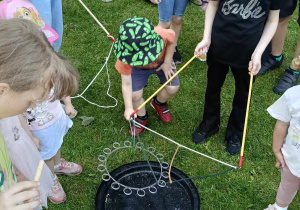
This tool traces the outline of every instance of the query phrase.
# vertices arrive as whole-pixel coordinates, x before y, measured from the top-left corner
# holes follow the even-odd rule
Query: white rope
[[[113,44],[112,44],[108,57],[106,57],[106,60],[103,66],[102,67],[93,79],[89,84],[84,90],[81,94],[77,95],[78,96],[71,97],[72,99],[79,98],[79,97],[83,99],[89,103],[98,107],[103,108],[112,108],[117,106],[118,102],[118,100],[116,98],[109,94],[110,89],[111,85],[110,80],[108,66],[107,64],[111,54],[113,48]],[[105,66],[106,68],[106,70],[108,79],[108,83],[109,85],[106,94],[111,98],[115,100],[115,104],[110,106],[105,106],[99,105],[86,99],[83,95],[93,83],[102,71],[104,68]]]
[[[181,147],[191,151],[198,154],[215,161],[227,166],[232,167],[230,168],[238,169],[238,167],[237,166],[233,166],[229,164],[214,158],[199,152],[194,150],[190,148],[180,144],[173,140],[147,127],[139,123],[133,119],[134,122],[138,125],[139,125],[144,128],[154,133],[171,142]]]

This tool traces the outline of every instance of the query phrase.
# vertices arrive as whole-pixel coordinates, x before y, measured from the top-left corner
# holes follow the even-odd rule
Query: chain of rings
[[[168,172],[169,164],[166,162],[162,162],[164,156],[160,153],[155,154],[155,148],[149,146],[146,150],[142,142],[138,142],[134,145],[133,146],[132,142],[127,140],[127,142],[126,140],[122,146],[119,142],[114,142],[113,145],[113,149],[107,148],[103,149],[103,156],[102,154],[98,156],[98,159],[100,163],[97,168],[99,172],[103,173],[102,175],[102,179],[103,181],[107,181],[112,180],[111,188],[114,190],[119,190],[122,186],[124,195],[131,195],[136,190],[136,194],[140,197],[144,197],[146,195],[146,191],[148,191],[154,195],[157,191],[157,186],[160,187],[166,187],[166,182],[161,178],[168,178],[169,176]],[[160,166],[160,175],[158,179],[157,179],[151,184],[145,187],[138,188],[124,185],[113,178],[109,172],[107,165],[108,158],[114,153],[119,150],[125,149],[129,149],[130,148],[142,150],[150,154],[156,159]]]

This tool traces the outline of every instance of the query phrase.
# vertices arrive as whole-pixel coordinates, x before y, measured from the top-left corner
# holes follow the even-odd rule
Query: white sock
[[[279,206],[275,203],[274,205],[277,210],[287,210],[288,209],[288,205],[287,207],[281,207]]]
[[[61,163],[58,164],[54,166],[54,170],[58,170],[61,165]]]

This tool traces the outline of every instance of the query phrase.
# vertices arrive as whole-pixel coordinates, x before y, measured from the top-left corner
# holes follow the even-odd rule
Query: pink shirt
[[[31,130],[40,130],[45,128],[53,124],[60,117],[64,110],[59,100],[53,101],[55,102],[51,102],[52,92],[53,94],[52,90],[49,96],[49,100],[46,101],[40,104],[36,104],[38,105],[32,109],[28,109],[24,114],[27,120]]]

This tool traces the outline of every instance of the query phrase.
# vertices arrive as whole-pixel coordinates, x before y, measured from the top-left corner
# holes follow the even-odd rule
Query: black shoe
[[[199,128],[200,126],[194,131],[193,136],[193,141],[197,144],[203,144],[206,140],[208,138],[215,134],[219,131],[219,128],[213,129],[209,132],[204,131],[203,129]]]
[[[299,76],[300,76],[299,72],[293,70],[288,68],[289,69],[286,69],[282,77],[276,85],[275,84],[274,92],[278,94],[282,94],[288,89],[291,87],[295,86],[297,84]]]
[[[241,147],[241,143],[242,143],[240,138],[239,138],[237,134],[235,134],[231,135],[231,136],[227,138],[227,150],[230,155],[234,155],[240,152]]]
[[[284,58],[283,54],[282,57],[280,61],[276,61],[276,58],[272,55],[270,54],[265,62],[263,62],[260,70],[257,75],[261,75],[266,73],[267,71],[272,70],[276,68],[279,68],[281,66],[284,59]]]
[[[174,64],[178,64],[182,63],[182,58],[177,48],[177,45],[175,48],[175,51],[173,55],[173,61],[176,63]]]

